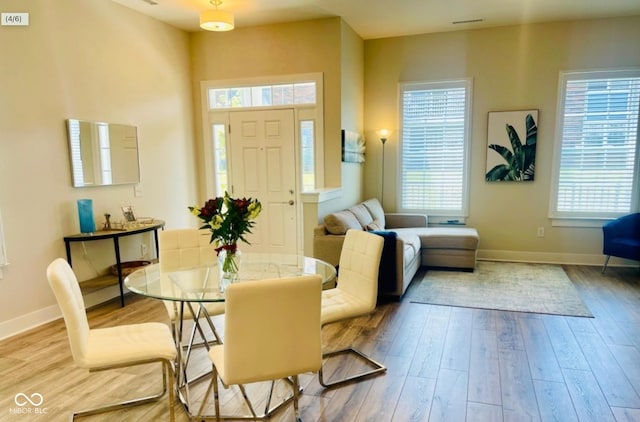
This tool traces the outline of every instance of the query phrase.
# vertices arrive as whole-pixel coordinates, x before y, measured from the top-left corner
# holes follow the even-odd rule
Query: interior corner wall
[[[341,29],[342,34],[341,39],[341,128],[358,133],[363,134],[364,104],[364,42],[346,22],[342,21]],[[346,163],[341,164],[342,171],[341,196],[339,203],[345,208],[363,200],[364,188],[364,165],[360,163]]]
[[[434,81],[473,77],[473,102],[472,106],[469,225],[478,229],[480,236],[480,256],[590,263],[602,263],[602,230],[598,228],[553,227],[548,216],[555,135],[559,71],[633,67],[640,67],[640,50],[636,41],[640,39],[640,16],[616,18],[536,24],[370,40],[365,41],[365,133],[370,136],[383,125],[396,130],[386,143],[385,160],[385,209],[392,211],[398,208],[398,196],[388,193],[400,191],[398,177],[398,86],[401,81]],[[488,111],[539,109],[538,136],[535,182],[485,182],[484,177],[486,168]],[[365,171],[365,196],[374,196],[380,189],[379,168],[382,148],[369,148]],[[544,227],[545,237],[536,237],[537,227]]]
[[[148,216],[165,220],[168,227],[188,227],[195,224],[187,209],[196,199],[195,153],[193,147],[193,115],[188,34],[108,0],[29,0],[2,0],[2,11],[29,12],[29,26],[0,26],[0,128],[0,207],[2,211],[6,249],[10,265],[4,268],[0,288],[0,338],[61,315],[45,275],[48,264],[57,257],[65,257],[63,236],[79,233],[76,199],[92,198],[97,227],[104,222],[103,213],[111,213],[113,222],[122,218],[121,204],[132,204],[138,216]],[[69,118],[137,125],[143,196],[134,196],[134,185],[73,188],[65,122]],[[73,245],[74,267],[80,280],[106,272],[115,261],[112,241],[86,242],[86,256],[80,243]],[[150,242],[150,236],[137,235],[123,243],[123,260],[141,259],[141,242]]]

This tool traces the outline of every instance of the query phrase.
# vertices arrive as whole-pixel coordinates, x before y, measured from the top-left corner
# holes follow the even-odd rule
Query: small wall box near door
[[[81,287],[86,288],[98,288],[118,284],[120,292],[121,307],[125,305],[124,298],[123,279],[124,281],[123,266],[121,260],[119,239],[123,237],[146,232],[153,231],[156,254],[156,259],[159,255],[158,232],[159,229],[164,229],[165,222],[160,220],[153,220],[153,222],[121,230],[109,230],[97,231],[93,233],[77,234],[64,237],[67,260],[72,267],[71,242],[82,242],[112,239],[113,241],[117,272],[117,276],[109,274],[100,276],[80,282]]]

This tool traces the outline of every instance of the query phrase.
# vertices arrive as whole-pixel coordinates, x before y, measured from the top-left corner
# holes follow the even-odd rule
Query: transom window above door
[[[215,109],[259,107],[266,107],[283,105],[306,104],[316,104],[316,86],[315,82],[296,83],[252,86],[234,87],[230,87],[215,89],[208,90],[209,109]]]

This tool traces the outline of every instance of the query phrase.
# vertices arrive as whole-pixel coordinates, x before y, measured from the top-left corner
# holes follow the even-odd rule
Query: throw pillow
[[[384,230],[384,226],[381,224],[380,224],[379,220],[374,220],[373,222],[369,223],[366,227],[367,231],[380,231]]]
[[[324,223],[327,231],[331,234],[337,235],[341,235],[345,234],[347,230],[352,229],[363,230],[363,228],[354,215],[354,214],[347,210],[342,211],[326,215],[324,219]]]

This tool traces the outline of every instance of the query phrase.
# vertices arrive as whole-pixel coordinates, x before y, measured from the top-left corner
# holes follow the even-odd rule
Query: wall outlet
[[[140,246],[140,250],[142,258],[143,257],[145,257],[147,253],[147,245],[145,243],[141,243]]]
[[[537,237],[544,237],[545,235],[544,231],[544,227],[538,227],[537,230]]]

